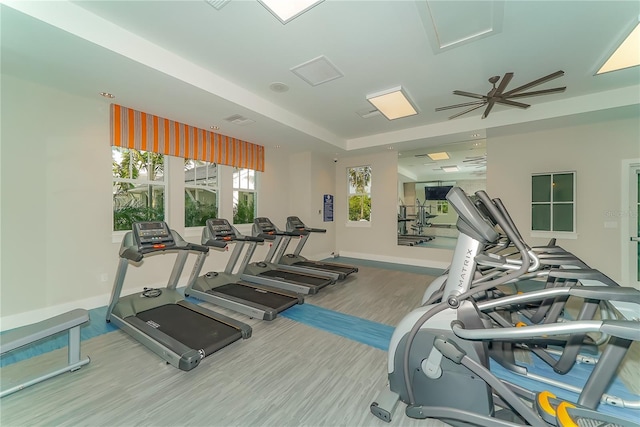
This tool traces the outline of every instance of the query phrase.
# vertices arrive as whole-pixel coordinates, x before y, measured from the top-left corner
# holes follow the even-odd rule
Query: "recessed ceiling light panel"
[[[430,153],[426,155],[430,158],[430,159],[435,161],[438,160],[446,160],[450,158],[447,152],[438,152],[436,153]]]
[[[640,23],[638,23],[628,36],[609,58],[596,74],[600,74],[640,65]]]
[[[417,111],[411,103],[401,87],[396,87],[388,90],[372,94],[367,96],[367,100],[388,119],[392,120],[409,116],[416,115]]]
[[[279,20],[282,24],[286,24],[290,21],[297,17],[323,1],[324,0],[258,0],[261,4]]]
[[[455,172],[459,171],[459,168],[456,166],[443,166],[441,169],[445,172]]]

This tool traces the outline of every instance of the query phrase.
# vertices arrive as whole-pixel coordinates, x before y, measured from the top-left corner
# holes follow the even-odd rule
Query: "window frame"
[[[347,217],[346,226],[349,227],[371,227],[372,221],[372,214],[373,200],[372,196],[373,182],[373,169],[371,165],[367,164],[368,165],[348,166],[345,171],[346,183],[346,219]],[[368,196],[370,202],[369,213],[369,218],[367,219],[354,220],[350,219],[350,202],[351,198],[360,195]],[[357,187],[352,185],[351,174],[351,170],[368,168],[369,179],[363,188],[364,192],[358,192]],[[355,192],[350,192],[353,187]]]
[[[132,230],[115,230],[114,211],[115,213],[114,197],[115,193],[113,191],[114,187],[119,183],[127,183],[135,185],[149,185],[163,187],[163,220],[167,221],[169,198],[169,187],[168,156],[164,154],[124,147],[111,146],[112,173],[111,214],[111,230],[113,243],[119,243],[127,232]],[[113,174],[114,150],[122,151],[127,150],[127,152],[135,151],[140,153],[161,154],[163,157],[162,176],[162,180],[154,180],[135,178],[118,178]]]
[[[530,200],[530,233],[531,237],[553,238],[554,237],[568,239],[578,239],[577,224],[577,175],[576,171],[560,171],[556,172],[531,173]],[[564,201],[554,201],[554,190],[553,192],[554,178],[557,175],[572,175],[572,199],[570,202]],[[571,205],[572,209],[572,231],[553,231],[554,223],[554,205]],[[540,177],[543,176],[548,176],[550,180],[550,201],[538,202],[534,201],[533,184],[534,177]],[[547,203],[550,207],[549,214],[549,230],[533,230],[533,207],[537,205],[546,205]]]

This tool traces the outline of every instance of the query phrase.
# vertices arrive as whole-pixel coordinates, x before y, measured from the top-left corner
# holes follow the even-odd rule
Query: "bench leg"
[[[68,333],[68,365],[72,366],[76,364],[80,361],[81,357],[81,344],[80,346],[81,339],[80,330],[80,326],[77,326],[70,329]],[[79,366],[71,370],[76,370],[80,368]]]

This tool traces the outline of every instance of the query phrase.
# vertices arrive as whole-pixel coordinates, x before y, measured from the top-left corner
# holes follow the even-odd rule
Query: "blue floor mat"
[[[280,313],[281,316],[304,324],[319,329],[386,351],[388,347],[394,328],[388,325],[344,314],[307,303],[294,306]]]
[[[3,356],[0,360],[0,368],[44,353],[63,348],[68,346],[68,333],[65,331],[52,337],[44,339],[37,343],[21,348],[15,350]],[[117,330],[117,327],[105,322],[107,306],[89,310],[89,314],[90,320],[88,324],[81,327],[81,340],[87,340],[100,335]]]

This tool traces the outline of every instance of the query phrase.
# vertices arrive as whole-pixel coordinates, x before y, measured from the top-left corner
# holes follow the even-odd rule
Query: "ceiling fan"
[[[500,76],[493,76],[487,80],[493,85],[493,88],[485,95],[456,90],[453,91],[453,94],[479,99],[476,101],[464,103],[443,107],[436,108],[435,111],[441,111],[449,109],[464,107],[471,107],[448,118],[453,119],[484,106],[487,106],[481,118],[486,118],[496,103],[526,109],[531,105],[513,101],[511,99],[558,93],[563,92],[567,87],[561,87],[528,92],[522,92],[522,91],[555,79],[564,75],[564,71],[558,71],[528,83],[506,92],[504,92],[514,75],[511,71],[507,73],[500,80]],[[497,88],[495,85],[500,82]]]

